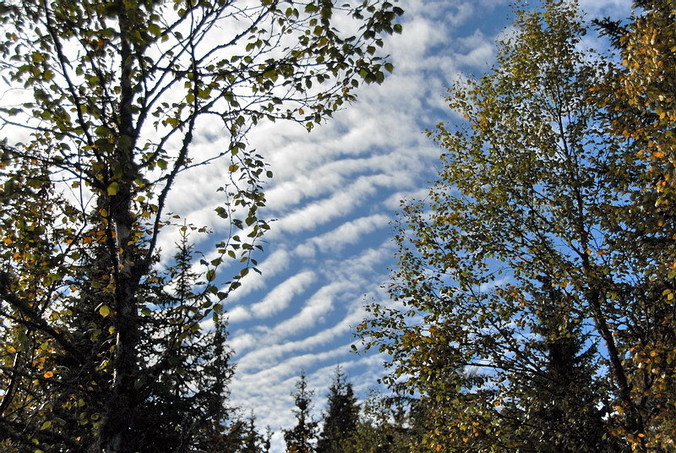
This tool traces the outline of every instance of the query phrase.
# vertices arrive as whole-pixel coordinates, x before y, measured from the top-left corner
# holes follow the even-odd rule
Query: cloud
[[[229,316],[230,324],[232,324],[253,318],[260,319],[269,317],[287,308],[293,297],[304,292],[308,285],[316,280],[315,272],[307,271],[292,276],[269,292],[262,301],[252,304],[250,309],[240,306],[235,307],[229,311]]]
[[[291,255],[289,251],[284,248],[279,248],[264,256],[267,256],[258,266],[260,273],[250,272],[243,280],[244,284],[230,295],[226,302],[228,305],[244,298],[250,294],[262,289],[266,288],[266,281],[284,271],[291,265]]]
[[[284,282],[273,289],[270,292],[263,301],[252,305],[251,310],[256,318],[263,318],[275,314],[284,309],[288,306],[293,297],[304,292],[309,285],[316,280],[316,276],[314,272],[310,271],[306,271],[291,277]]]
[[[237,306],[227,311],[227,316],[229,324],[231,325],[235,323],[250,319],[251,319],[252,315],[246,308],[241,306]],[[234,350],[239,348],[233,346]]]
[[[267,124],[253,132],[251,145],[265,155],[275,176],[266,189],[267,206],[264,215],[275,219],[266,238],[270,255],[261,264],[262,276],[252,275],[231,299],[231,341],[238,367],[232,386],[233,402],[247,408],[258,408],[259,423],[276,429],[293,427],[291,392],[301,370],[306,370],[310,384],[317,389],[315,414],[320,413],[336,364],[348,370],[360,398],[382,372],[383,355],[371,353],[360,356],[350,353],[354,328],[365,316],[365,302],[388,300],[381,285],[387,281],[396,248],[391,239],[390,221],[394,219],[401,199],[424,198],[439,166],[439,149],[422,131],[452,117],[443,99],[448,84],[460,74],[459,70],[478,71],[494,58],[492,30],[488,32],[467,26],[467,22],[504,5],[505,1],[462,2],[403,0],[402,7],[410,14],[404,17],[404,33],[387,38],[385,50],[391,54],[396,69],[381,86],[360,87],[358,101],[309,134],[294,125]],[[280,433],[274,437],[272,452],[284,451]]]
[[[494,37],[487,37],[481,30],[477,30],[470,36],[458,39],[458,45],[465,52],[457,54],[454,60],[459,66],[472,70],[481,70],[485,68],[493,62],[495,53]]]
[[[606,0],[602,2],[595,0],[579,0],[580,9],[587,15],[593,17],[601,17],[624,18],[629,17],[632,11],[632,0]]]
[[[325,328],[314,334],[294,341],[279,341],[280,336],[284,336],[289,333],[284,327],[270,331],[261,331],[266,339],[259,343],[257,348],[242,356],[238,362],[238,368],[244,371],[258,371],[266,369],[266,362],[291,357],[297,353],[311,351],[315,348],[330,344],[340,337],[352,330],[363,318],[365,314],[360,299],[350,304],[348,313],[335,324],[329,327]],[[343,343],[342,354],[350,354],[351,348]]]
[[[370,196],[374,195],[379,188],[397,185],[398,178],[394,175],[371,175],[359,177],[354,183],[335,193],[329,198],[314,202],[292,212],[275,222],[274,228],[278,231],[298,233],[316,228],[334,219],[350,214]]]
[[[376,214],[371,216],[359,218],[345,223],[330,232],[312,239],[312,243],[323,253],[335,252],[339,252],[347,245],[357,243],[361,236],[388,225],[390,220],[388,216],[381,214]]]

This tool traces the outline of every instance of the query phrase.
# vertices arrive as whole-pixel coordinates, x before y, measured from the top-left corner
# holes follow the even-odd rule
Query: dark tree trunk
[[[138,376],[137,352],[139,341],[137,295],[139,276],[145,273],[144,257],[132,237],[136,221],[131,209],[131,199],[134,180],[138,177],[134,159],[134,151],[137,135],[134,125],[133,108],[134,93],[132,85],[133,55],[130,34],[132,27],[123,2],[118,2],[118,20],[121,36],[120,102],[117,117],[118,136],[114,151],[114,156],[109,173],[109,184],[116,184],[115,188],[108,191],[110,220],[112,228],[114,251],[115,306],[111,307],[116,336],[115,350],[111,366],[113,380],[108,401],[106,402],[101,432],[101,449],[107,453],[123,453],[136,451],[137,440],[134,435],[138,402],[136,383]]]

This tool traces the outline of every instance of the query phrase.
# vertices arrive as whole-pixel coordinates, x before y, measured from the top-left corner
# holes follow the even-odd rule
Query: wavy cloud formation
[[[460,77],[478,74],[494,62],[495,40],[511,33],[503,30],[511,18],[507,0],[456,1],[436,0],[400,0],[405,11],[404,32],[385,41],[396,71],[380,86],[361,87],[358,101],[309,134],[300,126],[279,123],[262,125],[250,135],[251,146],[264,155],[275,175],[267,189],[266,217],[276,219],[266,239],[266,251],[260,258],[262,275],[250,274],[226,302],[230,320],[231,342],[238,366],[232,386],[232,402],[246,410],[254,409],[260,428],[269,425],[278,432],[273,441],[273,452],[284,451],[280,429],[294,426],[291,392],[300,372],[306,372],[310,386],[316,388],[316,414],[321,410],[336,364],[343,367],[361,398],[382,372],[382,358],[376,354],[356,355],[349,350],[355,339],[352,332],[365,315],[364,304],[387,299],[381,286],[388,281],[388,267],[395,265],[390,223],[395,219],[400,200],[423,197],[439,166],[439,150],[423,133],[441,121],[458,120],[448,109],[444,100],[448,86]],[[218,164],[202,169],[198,175],[183,179],[172,209],[193,213],[187,216],[196,224],[214,221],[213,204],[218,201],[218,194],[203,193],[196,200],[194,188],[203,186],[203,181],[219,181],[226,169]],[[609,8],[591,0],[582,1],[596,15],[609,15]],[[626,0],[616,0],[611,7],[619,11],[630,3]]]

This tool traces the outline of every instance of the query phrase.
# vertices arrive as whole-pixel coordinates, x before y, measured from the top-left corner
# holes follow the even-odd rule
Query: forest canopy
[[[0,85],[0,388],[0,450],[9,452],[94,451],[118,452],[215,451],[246,453],[269,452],[274,443],[271,428],[261,435],[253,412],[231,406],[229,384],[234,372],[224,304],[258,267],[257,259],[269,226],[264,216],[266,181],[273,177],[264,153],[250,148],[248,136],[261,122],[287,121],[311,130],[353,100],[360,85],[381,82],[394,68],[381,49],[385,35],[402,31],[396,1],[256,0],[116,0],[110,1],[26,0],[0,4]],[[456,120],[427,131],[442,152],[437,180],[423,199],[406,201],[394,227],[397,263],[387,289],[391,300],[368,307],[369,315],[357,329],[366,346],[387,354],[384,382],[391,392],[360,401],[350,381],[339,367],[326,394],[317,395],[302,372],[291,395],[293,420],[274,438],[291,453],[518,452],[672,452],[676,447],[676,154],[673,146],[676,117],[676,13],[670,0],[634,0],[634,15],[622,21],[600,20],[589,23],[575,1],[544,0],[537,5],[517,0],[514,25],[498,44],[496,64],[478,78],[463,78],[448,91],[447,102]],[[195,225],[179,213],[168,213],[180,177],[217,160],[225,170],[213,188],[219,235],[211,234],[212,250],[197,250],[194,237],[212,233],[212,225]],[[218,127],[222,135],[207,148],[197,146],[205,125]],[[169,230],[178,234],[171,250],[159,250]],[[325,411],[317,417],[315,396],[326,396]]]
[[[574,2],[546,1],[535,11],[518,2],[514,35],[499,43],[497,64],[482,77],[457,83],[449,92],[448,105],[467,122],[440,126],[428,133],[443,150],[440,176],[425,200],[405,203],[396,234],[398,264],[388,289],[393,303],[374,305],[359,331],[367,344],[391,355],[385,380],[394,391],[415,396],[422,410],[423,435],[415,451],[555,451],[559,452],[668,451],[675,449],[676,345],[676,306],[674,299],[676,268],[676,229],[674,179],[675,68],[674,9],[669,1],[641,1],[629,23],[599,21],[594,28],[585,23]],[[583,47],[583,35],[600,32],[613,38],[616,52],[595,52]]]

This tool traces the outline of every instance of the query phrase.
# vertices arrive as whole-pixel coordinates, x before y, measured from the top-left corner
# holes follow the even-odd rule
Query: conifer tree
[[[421,443],[420,431],[424,426],[425,403],[410,397],[405,397],[397,394],[385,396],[373,390],[368,398],[363,402],[360,417],[354,434],[344,449],[344,453],[409,453],[412,447]]]
[[[253,412],[243,421],[242,445],[238,451],[240,453],[263,453],[268,451],[270,447],[270,441],[271,433],[268,431],[265,436],[260,433],[256,427],[256,418]]]
[[[345,376],[340,367],[336,367],[334,378],[329,390],[327,408],[323,418],[323,427],[317,443],[318,452],[335,453],[342,453],[348,450],[355,435],[359,417],[359,407],[351,383],[347,381]]]
[[[312,399],[314,392],[307,388],[307,382],[305,374],[303,372],[295,386],[296,390],[292,395],[294,399],[296,424],[293,428],[287,430],[283,430],[284,439],[286,444],[286,453],[314,453],[319,422],[314,419],[311,413],[312,409]]]

